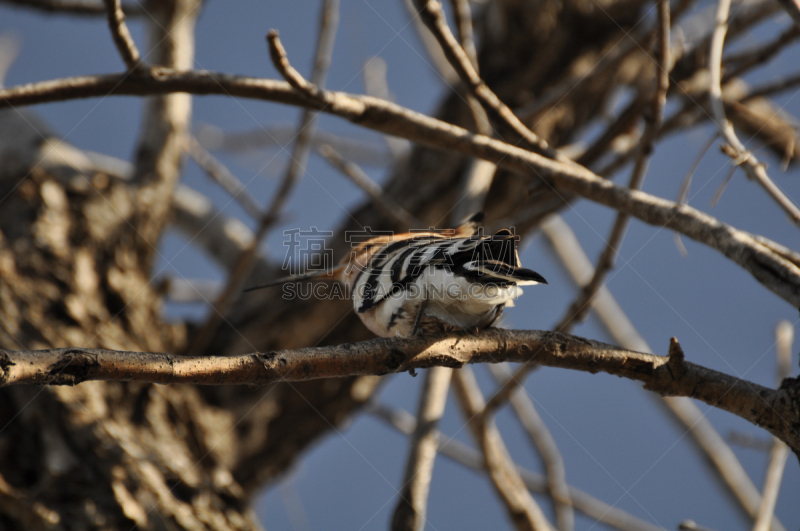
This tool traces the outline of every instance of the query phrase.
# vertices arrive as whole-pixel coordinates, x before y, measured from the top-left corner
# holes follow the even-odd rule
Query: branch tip
[[[670,340],[669,353],[669,357],[670,361],[674,360],[682,362],[684,359],[684,352],[677,338],[673,336]]]
[[[271,28],[266,37],[271,59],[275,67],[286,81],[296,90],[311,98],[318,99],[321,92],[319,88],[304,78],[290,63],[285,49],[280,39],[278,30]]]
[[[686,369],[684,365],[684,361],[685,357],[684,352],[677,338],[673,336],[670,340],[667,365],[673,378],[676,380],[680,379],[685,373]]]

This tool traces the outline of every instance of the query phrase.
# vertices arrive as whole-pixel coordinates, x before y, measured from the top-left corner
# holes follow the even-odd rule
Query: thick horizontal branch
[[[635,217],[651,225],[667,227],[717,250],[749,272],[766,287],[796,307],[800,307],[800,268],[772,252],[768,247],[751,236],[691,207],[618,186],[577,165],[559,162],[424,115],[382,99],[323,90],[319,97],[312,98],[300,93],[286,82],[221,74],[204,71],[177,72],[172,70],[155,69],[150,77],[132,78],[124,74],[76,77],[24,85],[0,91],[0,108],[30,104],[110,95],[146,95],[185,92],[201,95],[212,94],[258,99],[317,109],[346,119],[365,127],[441,149],[452,150],[489,161],[536,179],[544,179],[557,188],[568,191]]]
[[[173,383],[190,383],[208,385],[235,384],[263,385],[278,381],[295,381],[359,375],[380,375],[438,366],[457,368],[469,363],[496,362],[527,362],[594,373],[602,372],[643,382],[646,388],[665,396],[687,396],[732,413],[768,430],[789,445],[796,453],[800,452],[800,381],[787,378],[780,389],[774,390],[684,361],[680,347],[674,339],[667,357],[635,352],[592,340],[554,332],[490,329],[478,335],[431,336],[411,339],[383,338],[358,343],[222,357],[209,356],[189,357],[167,354],[72,348],[35,351],[0,351],[0,385],[23,384],[73,385],[88,380],[136,381],[166,384]]]

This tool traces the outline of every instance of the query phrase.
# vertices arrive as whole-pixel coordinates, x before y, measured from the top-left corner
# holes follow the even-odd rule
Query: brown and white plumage
[[[385,337],[407,337],[417,333],[432,331],[486,328],[496,321],[505,307],[513,305],[513,300],[523,293],[519,286],[546,283],[545,279],[536,272],[521,267],[513,234],[506,228],[491,236],[483,236],[480,231],[482,215],[478,214],[456,229],[448,231],[419,231],[372,238],[356,246],[337,268],[328,273],[279,280],[270,284],[319,276],[333,278],[345,284],[349,291],[356,312],[367,327],[377,335]]]

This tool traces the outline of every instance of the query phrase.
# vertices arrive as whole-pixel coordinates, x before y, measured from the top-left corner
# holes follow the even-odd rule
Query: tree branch
[[[327,144],[323,144],[316,151],[332,166],[367,194],[373,203],[385,216],[404,229],[417,228],[424,228],[424,224],[392,199],[389,195],[385,194],[381,186],[371,179],[362,168],[341,156],[334,148]]]
[[[433,367],[426,372],[418,410],[416,426],[410,438],[410,448],[398,501],[392,519],[392,529],[396,531],[409,530],[424,530],[427,522],[426,517],[430,485],[439,442],[438,424],[444,413],[453,370],[446,367]]]
[[[184,151],[184,137],[190,126],[192,110],[191,94],[170,92],[148,98],[143,107],[141,125],[135,148],[133,180],[136,186],[135,209],[136,238],[141,240],[139,256],[146,271],[149,267],[163,229],[168,220],[172,194],[180,178]],[[202,6],[201,0],[182,0],[160,1],[152,0],[145,5],[151,15],[147,20],[147,35],[150,63],[178,71],[188,71],[193,67],[195,47],[195,25]],[[146,77],[127,74],[128,77]]]
[[[518,388],[510,395],[510,402],[520,423],[527,433],[533,445],[539,453],[547,474],[548,491],[553,501],[559,531],[570,531],[574,529],[574,514],[572,502],[570,498],[563,458],[555,440],[547,426],[537,411],[532,399],[522,388]],[[501,385],[511,376],[511,368],[505,364],[489,364],[487,367],[497,383]]]
[[[548,179],[552,185],[604,205],[627,213],[649,224],[674,230],[717,250],[752,274],[759,282],[795,307],[800,307],[800,269],[781,256],[777,256],[765,245],[748,234],[691,207],[618,186],[582,167],[562,163],[415,112],[385,100],[324,90],[320,99],[310,98],[297,92],[286,82],[252,78],[201,71],[183,72],[161,69],[151,78],[132,79],[124,74],[76,77],[24,85],[0,91],[0,108],[29,104],[118,94],[137,95],[188,92],[195,94],[214,94],[259,99],[318,109],[371,129],[402,137],[434,147],[456,151],[486,160],[536,179]]]
[[[125,17],[120,0],[104,0],[107,14],[107,18],[113,41],[129,71],[134,71],[141,70],[142,66],[140,53],[135,43],[125,22]]]
[[[599,522],[622,531],[665,531],[660,527],[646,522],[614,506],[608,504],[579,489],[569,486],[569,494],[576,510]],[[455,462],[480,472],[485,472],[482,453],[453,438],[449,438],[445,443],[440,437],[438,449],[439,453]],[[366,412],[380,419],[405,435],[411,435],[416,427],[416,419],[408,412],[401,409],[392,409],[375,402],[366,405]],[[516,466],[517,470],[527,489],[533,492],[544,494],[548,488],[546,478],[538,473]]]
[[[594,373],[603,372],[643,382],[646,389],[665,396],[687,396],[732,413],[767,430],[785,442],[796,452],[800,451],[800,380],[786,379],[780,389],[774,390],[685,361],[673,346],[668,357],[635,352],[592,340],[555,332],[490,329],[478,335],[441,335],[411,339],[383,338],[349,344],[223,357],[207,356],[189,357],[166,354],[72,348],[35,351],[0,351],[0,385],[25,384],[72,385],[89,380],[135,381],[157,383],[192,383],[204,385],[242,384],[262,385],[278,381],[301,381],[322,378],[362,375],[377,375],[440,366],[459,368],[469,363],[497,362],[502,361],[527,362]]]
[[[486,404],[472,369],[467,367],[453,373],[454,388],[458,397],[465,417],[483,453],[484,465],[498,494],[501,498],[514,525],[521,531],[552,531],[552,528],[537,503],[527,490],[510,456],[500,433],[492,418],[488,418],[480,414]]]
[[[186,135],[186,151],[192,159],[207,175],[221,186],[241,207],[252,219],[259,219],[262,214],[261,208],[242,182],[221,162],[202,146],[200,142],[192,135]]]
[[[730,147],[728,153],[731,157],[733,166],[741,166],[748,177],[761,185],[764,189],[783,210],[795,224],[800,225],[800,209],[772,180],[767,173],[765,166],[744,145],[737,136],[731,123],[726,117],[721,86],[721,67],[724,42],[728,27],[727,23],[731,4],[731,0],[719,0],[716,18],[716,26],[711,41],[708,61],[710,79],[708,92],[713,119],[721,135]]]
[[[657,59],[655,63],[656,77],[652,95],[650,113],[645,115],[646,122],[645,129],[641,139],[637,156],[630,178],[629,188],[633,190],[640,189],[648,170],[649,160],[653,150],[653,146],[662,122],[669,88],[670,50],[670,8],[668,0],[658,0],[658,20]],[[614,266],[619,249],[627,228],[630,216],[620,211],[617,215],[605,247],[598,260],[593,276],[570,306],[555,329],[561,331],[568,332],[574,323],[583,319],[591,306],[590,302],[604,282],[607,274]]]
[[[769,531],[774,513],[789,449],[783,441],[775,438],[766,475],[764,480],[763,495],[754,527],[754,531]],[[791,376],[792,348],[794,337],[794,326],[788,321],[780,321],[775,330],[776,340],[776,350],[778,370],[778,383]]]
[[[733,451],[716,430],[706,416],[692,400],[684,397],[661,397],[661,403],[674,419],[689,432],[696,446],[712,466],[734,501],[739,503],[746,513],[755,520],[762,499],[760,493]],[[576,286],[582,286],[592,275],[592,265],[569,225],[559,216],[552,216],[543,225],[543,230],[559,259],[568,271]],[[627,349],[645,352],[653,351],[633,325],[606,286],[602,286],[590,303],[603,325],[614,340]],[[780,521],[775,517],[772,522],[772,531],[786,531]]]
[[[572,162],[548,146],[547,142],[539,137],[525,125],[519,119],[508,106],[503,103],[481,78],[477,70],[465,49],[461,46],[452,33],[445,18],[442,6],[437,0],[415,0],[421,18],[439,43],[450,64],[455,70],[464,84],[469,88],[471,92],[483,105],[494,113],[517,135],[538,152],[547,156],[567,163]]]
[[[252,244],[240,254],[224,288],[214,303],[212,310],[192,340],[186,351],[187,355],[200,355],[204,353],[213,339],[219,327],[241,295],[255,263],[259,245],[280,216],[299,179],[305,170],[310,150],[310,141],[317,113],[308,108],[304,108],[297,130],[296,139],[289,166],[277,191],[267,207],[260,215]],[[322,7],[317,45],[311,83],[303,81],[318,91],[316,82],[322,85],[327,75],[338,23],[338,0],[326,0]],[[271,30],[267,37],[271,56],[276,67],[291,78],[303,78],[289,63],[276,30]]]

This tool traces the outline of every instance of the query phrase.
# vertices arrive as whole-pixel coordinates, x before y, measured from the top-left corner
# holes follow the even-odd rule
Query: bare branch
[[[658,56],[656,62],[656,80],[651,101],[650,114],[646,116],[646,124],[629,184],[630,190],[639,190],[646,175],[655,140],[662,123],[669,85],[670,51],[670,8],[668,0],[658,0]],[[606,275],[614,266],[616,257],[628,225],[630,216],[621,211],[616,217],[605,247],[598,260],[592,279],[584,287],[555,328],[557,331],[568,332],[576,321],[581,321],[588,312],[591,300],[604,282]]]
[[[290,63],[284,47],[279,37],[279,32],[273,29],[268,32],[267,37],[268,47],[273,64],[282,76],[294,89],[310,98],[315,99],[319,98],[320,94],[320,89],[305,79]]]
[[[493,181],[497,169],[494,164],[480,159],[473,159],[469,169],[465,172],[461,182],[461,187],[458,201],[454,208],[453,215],[454,224],[465,222],[473,213],[484,210],[484,202]],[[468,0],[451,0],[456,21],[459,42],[475,72],[479,73],[478,59],[473,36],[472,19],[471,9]],[[475,131],[483,135],[492,136],[493,132],[487,113],[473,93],[468,93],[466,97],[475,125]]]
[[[344,159],[336,150],[329,145],[325,144],[318,149],[318,153],[330,164],[366,193],[377,207],[390,219],[403,228],[423,228],[424,224],[407,211],[384,192],[380,185],[376,184],[358,165]]]
[[[483,452],[485,466],[491,478],[496,491],[504,503],[510,518],[518,530],[547,531],[552,528],[536,502],[525,487],[510,456],[500,433],[493,420],[480,414],[485,405],[484,399],[471,368],[465,367],[454,373],[454,387],[464,414],[473,433]]]
[[[784,470],[789,451],[788,447],[782,440],[775,438],[766,475],[764,481],[763,496],[753,530],[758,531],[769,531],[772,520]],[[778,369],[778,385],[780,386],[784,380],[791,377],[792,347],[794,336],[794,327],[789,321],[781,321],[776,328],[776,353]]]
[[[367,95],[391,101],[394,101],[390,92],[387,79],[387,72],[388,68],[385,60],[379,56],[375,56],[366,61],[363,68],[363,77],[365,92]],[[407,157],[411,150],[410,144],[407,140],[387,135],[383,135],[384,141],[389,149],[393,161],[399,161]],[[328,141],[327,143],[331,145],[351,161],[358,163],[354,158],[335,143]]]
[[[206,174],[221,186],[244,210],[250,216],[255,219],[260,219],[263,214],[260,207],[242,182],[223,164],[209,152],[191,135],[187,135],[187,151],[191,157]]]
[[[173,198],[174,219],[173,226],[195,245],[200,248],[221,267],[229,271],[235,268],[237,257],[253,243],[254,236],[251,230],[237,218],[228,216],[217,210],[207,197],[188,187],[180,185],[176,188]],[[258,272],[260,281],[266,281],[266,272],[272,270],[266,260],[259,256],[255,268]]]
[[[478,56],[473,34],[472,15],[469,0],[451,0],[454,17],[456,21],[456,28],[458,40],[468,59],[475,69],[479,73],[478,60]]]
[[[538,413],[532,401],[523,389],[519,388],[510,396],[510,402],[521,424],[539,453],[544,463],[547,474],[548,491],[554,503],[557,523],[560,531],[574,530],[574,514],[572,502],[570,498],[563,459],[557,445],[550,432]],[[486,365],[497,382],[502,385],[509,377],[510,368],[505,364],[496,365],[490,364]]]
[[[136,234],[142,241],[140,259],[146,264],[152,259],[163,227],[167,222],[173,191],[180,178],[184,152],[184,137],[190,125],[192,109],[192,94],[182,93],[166,93],[146,99],[140,129],[134,151],[135,155],[133,180],[137,187],[136,200]],[[178,71],[187,71],[193,67],[195,47],[195,24],[201,9],[201,0],[172,0],[161,2],[151,2],[147,4],[151,16],[147,18],[148,57],[152,58],[152,64]],[[127,73],[130,78],[142,78],[150,76],[131,76]]]
[[[763,84],[748,91],[748,94],[741,100],[744,102],[754,99],[776,94],[791,89],[800,84],[800,73],[795,74],[775,81]]]
[[[553,186],[631,215],[649,224],[668,228],[717,250],[752,274],[759,282],[795,307],[800,307],[800,268],[782,256],[776,256],[763,241],[757,241],[750,235],[686,205],[681,205],[638,191],[631,191],[618,186],[582,167],[565,164],[481,135],[472,134],[462,128],[425,116],[387,101],[374,98],[327,91],[323,92],[324,102],[301,96],[286,83],[282,82],[198,71],[186,73],[162,70],[153,78],[130,79],[121,74],[79,77],[29,84],[0,91],[0,108],[28,104],[115,94],[153,94],[185,91],[196,94],[219,94],[273,101],[318,109],[341,117],[368,128],[416,141],[434,147],[456,151],[486,160],[536,179],[547,176]]]
[[[570,486],[569,493],[576,510],[601,523],[625,531],[664,531],[663,528],[653,525],[602,501],[581,490]],[[450,438],[445,441],[440,435],[438,446],[439,453],[460,464],[479,472],[486,473],[483,463],[483,455],[478,451],[455,439]],[[391,409],[381,404],[371,403],[366,407],[366,411],[387,423],[404,434],[411,435],[415,429],[416,421],[413,415],[402,409]],[[516,465],[516,469],[528,490],[537,493],[545,494],[548,488],[546,477]]]
[[[211,280],[199,279],[188,279],[180,277],[170,276],[161,277],[160,282],[166,284],[164,288],[164,297],[171,302],[186,303],[198,303],[207,304],[217,296],[222,286],[220,282]]]
[[[233,132],[224,132],[215,126],[206,124],[199,128],[196,134],[198,140],[205,149],[212,151],[219,150],[232,153],[238,153],[272,148],[283,149],[295,140],[297,133],[297,125],[266,125],[256,129]],[[346,158],[359,164],[371,166],[383,166],[391,163],[394,159],[393,152],[371,138],[351,137],[315,129],[310,141],[312,147],[317,148],[323,144],[329,144]],[[396,139],[403,143],[408,141],[401,139]]]
[[[777,499],[781,481],[786,462],[789,454],[789,449],[787,445],[777,439],[771,453],[764,488],[764,496],[758,519],[754,528],[755,531],[764,531],[768,530]]]
[[[140,71],[142,67],[140,54],[125,22],[125,17],[120,0],[104,0],[107,14],[107,18],[113,41],[129,71]]]
[[[259,222],[252,244],[241,253],[229,277],[227,285],[215,301],[214,305],[205,322],[194,337],[186,352],[190,356],[204,353],[224,319],[240,296],[243,288],[248,281],[255,262],[259,244],[270,228],[275,224],[306,166],[310,150],[310,141],[317,112],[305,107],[298,128],[296,143],[292,152],[290,165],[277,191],[266,210],[260,214]],[[312,87],[314,93],[319,93],[327,75],[338,23],[339,0],[325,0],[321,11],[320,26],[311,83],[306,82],[302,77],[289,63],[276,30],[269,31],[268,38],[270,53],[276,66],[291,79]]]
[[[551,158],[567,162],[571,161],[550,148],[545,140],[540,138],[517,118],[511,109],[503,103],[481,78],[466,52],[458,42],[447,24],[441,4],[436,0],[415,0],[421,18],[436,38],[449,62],[456,71],[462,81],[482,104],[493,112],[518,135],[535,150]]]
[[[765,167],[744,145],[736,135],[732,125],[726,117],[721,86],[721,67],[723,50],[731,1],[727,0],[719,0],[716,18],[716,25],[710,45],[709,58],[709,72],[710,76],[709,97],[714,120],[720,133],[732,150],[733,165],[742,167],[749,178],[760,184],[764,189],[786,213],[794,223],[800,225],[800,210],[771,179],[767,173]]]
[[[765,65],[774,55],[783,50],[800,36],[800,26],[794,25],[782,33],[771,42],[763,46],[743,52],[735,56],[730,56],[725,58],[725,71],[721,83],[723,86],[732,79],[740,77],[751,68]],[[731,68],[727,65],[735,65],[735,68]]]
[[[403,486],[400,490],[399,499],[392,518],[392,529],[397,531],[404,530],[424,530],[426,523],[427,505],[431,479],[439,441],[438,424],[444,412],[453,369],[445,367],[433,367],[426,372],[418,410],[416,426],[410,438],[410,448],[403,479]]]
[[[760,493],[733,451],[719,434],[703,412],[687,397],[662,397],[662,403],[675,419],[683,425],[691,435],[698,449],[703,452],[732,496],[754,520],[762,500]],[[552,216],[541,226],[556,254],[578,287],[593,275],[592,265],[570,227],[560,216]],[[606,286],[602,286],[591,304],[606,329],[616,342],[628,349],[645,352],[653,351],[633,325]],[[771,524],[774,531],[784,531],[783,525],[775,518]]]
[[[420,17],[414,0],[402,0],[422,46],[431,60],[432,66],[439,74],[443,82],[446,86],[451,87],[458,83],[459,79],[459,75],[451,65],[444,53],[436,38]]]
[[[800,436],[791,426],[800,416],[800,382],[788,379],[780,389],[774,390],[682,360],[675,355],[668,357],[635,352],[592,340],[554,332],[489,329],[477,335],[432,336],[412,339],[384,338],[351,344],[225,357],[193,357],[156,353],[143,353],[74,348],[33,351],[3,351],[0,357],[0,384],[74,384],[89,380],[135,381],[157,383],[192,383],[208,385],[237,384],[264,384],[276,381],[296,381],[356,375],[379,375],[437,366],[460,367],[468,363],[497,362],[501,361],[528,362],[594,373],[603,372],[643,382],[646,388],[664,396],[687,396],[732,413],[769,431],[786,442],[796,453],[800,448]]]

